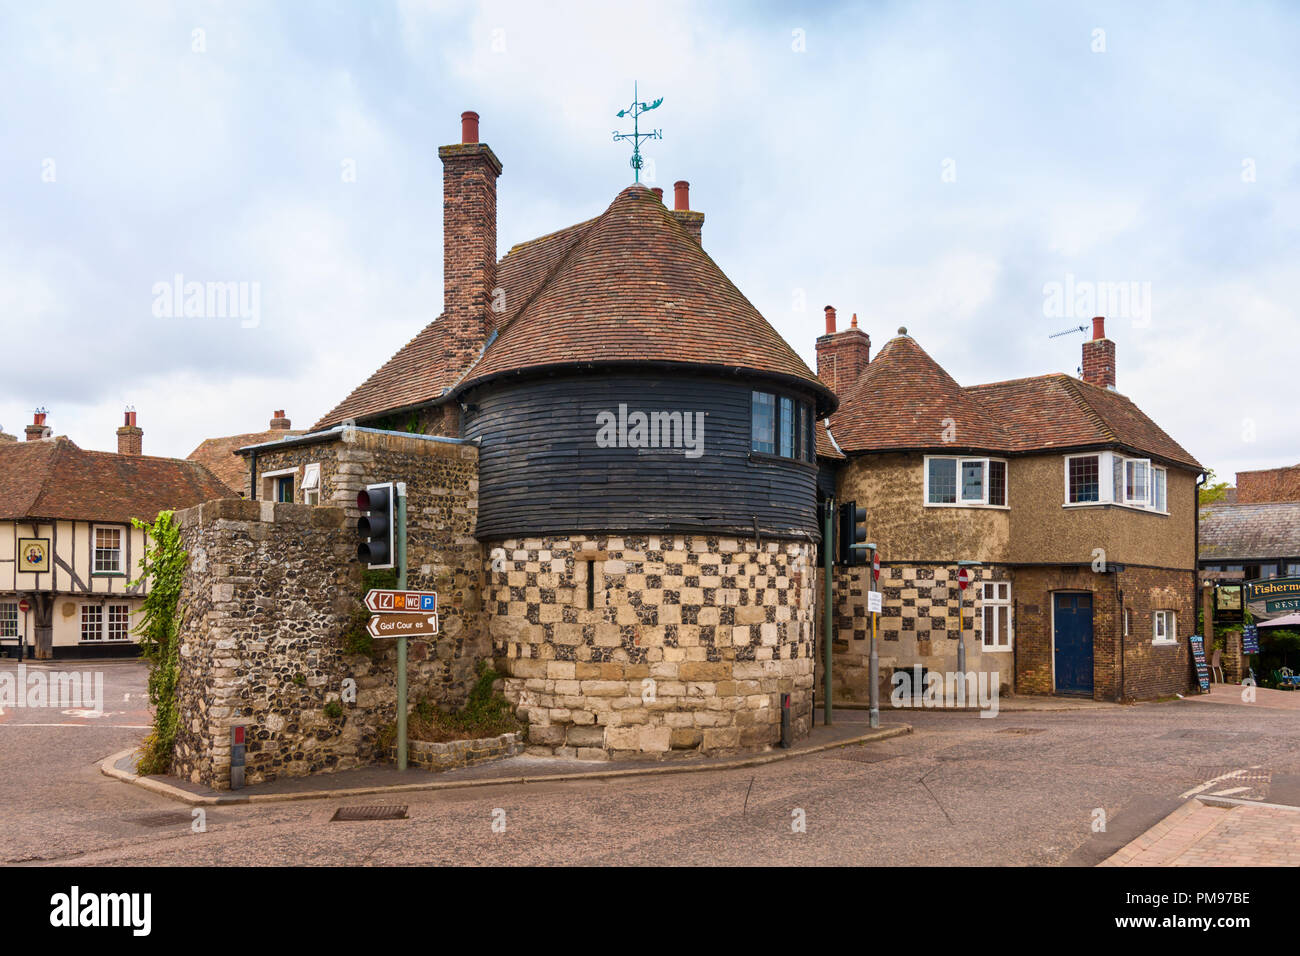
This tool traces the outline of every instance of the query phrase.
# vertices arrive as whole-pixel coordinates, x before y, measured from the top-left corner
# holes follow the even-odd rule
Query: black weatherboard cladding
[[[499,538],[547,534],[656,531],[753,534],[755,517],[762,534],[804,537],[817,534],[815,496],[816,468],[811,463],[750,454],[751,391],[756,388],[812,402],[813,394],[754,377],[604,372],[494,382],[467,392],[463,437],[481,439],[478,538]],[[629,411],[704,413],[703,454],[690,459],[678,448],[597,447],[598,415],[606,410],[617,416],[621,402]]]

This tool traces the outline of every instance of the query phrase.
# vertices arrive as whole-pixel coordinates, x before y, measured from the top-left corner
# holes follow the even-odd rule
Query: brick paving
[[[1098,865],[1105,866],[1158,867],[1205,866],[1300,866],[1300,808],[1248,805],[1213,805],[1192,799]]]

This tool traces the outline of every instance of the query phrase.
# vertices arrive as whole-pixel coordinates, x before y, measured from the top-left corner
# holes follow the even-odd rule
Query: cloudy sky
[[[112,449],[124,405],[137,407],[148,453],[185,455],[204,437],[262,429],[275,408],[307,427],[441,311],[441,173],[436,147],[459,140],[459,112],[479,111],[483,137],[505,164],[499,192],[500,249],[600,213],[630,178],[627,148],[610,140],[636,79],[644,99],[665,98],[653,119],[665,137],[646,149],[656,185],[689,179],[710,254],[811,365],[826,303],[858,317],[877,349],[902,325],[964,385],[1078,368],[1082,333],[1048,337],[1087,321],[1091,297],[1129,293],[1105,309],[1118,353],[1118,385],[1204,463],[1223,473],[1300,462],[1294,379],[1300,348],[1299,8],[1286,4],[1093,3],[651,4],[368,2],[97,2],[7,5],[0,13],[0,315],[4,323],[0,424],[19,435],[36,405],[48,407],[52,427],[86,447]],[[187,281],[244,283],[258,294],[256,318],[162,316],[156,288],[180,275]]]

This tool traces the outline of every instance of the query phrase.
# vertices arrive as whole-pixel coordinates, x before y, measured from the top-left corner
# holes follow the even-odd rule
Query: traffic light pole
[[[397,729],[396,733],[397,769],[404,772],[407,768],[408,746],[407,729],[407,638],[400,636],[396,638],[397,644]],[[397,589],[403,591],[407,589],[407,502],[405,482],[396,482],[396,522],[395,535],[397,574]]]
[[[833,595],[833,531],[836,512],[833,499],[827,498],[825,505],[823,536],[824,591],[823,626],[824,664],[824,725],[832,726],[832,680],[831,676],[832,658],[833,611],[832,607]]]
[[[872,631],[871,636],[869,666],[870,692],[870,708],[869,715],[871,728],[878,728],[880,723],[879,704],[879,668],[877,638],[877,612],[872,611],[871,616]],[[869,570],[871,581],[871,591],[876,591],[878,587],[876,564],[876,550],[873,546],[870,550],[871,559]]]

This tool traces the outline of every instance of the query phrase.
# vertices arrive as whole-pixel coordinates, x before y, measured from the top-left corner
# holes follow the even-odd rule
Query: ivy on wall
[[[181,547],[180,530],[171,511],[161,511],[152,524],[133,518],[133,525],[147,532],[145,553],[140,562],[141,576],[131,583],[135,587],[148,578],[149,586],[134,633],[139,635],[142,654],[149,663],[148,691],[154,714],[153,728],[143,741],[137,772],[142,775],[166,773],[170,771],[175,740],[179,725],[179,713],[175,697],[175,690],[179,672],[178,634],[180,621],[178,606],[188,555]]]

